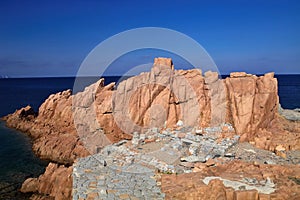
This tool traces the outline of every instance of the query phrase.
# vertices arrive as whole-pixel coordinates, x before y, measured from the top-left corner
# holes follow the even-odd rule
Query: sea
[[[32,144],[31,139],[24,134],[16,130],[12,129],[6,127],[4,122],[0,120],[0,199],[28,199],[28,195],[24,195],[18,191],[23,181],[29,177],[37,177],[43,173],[48,163],[46,160],[41,160],[33,154],[31,148]],[[4,78],[0,79],[0,117],[4,116],[15,111],[15,110],[28,105],[32,106],[37,111],[42,102],[51,94],[59,92],[68,89],[73,89],[75,78],[73,77],[60,77],[58,78]],[[280,103],[283,108],[290,109],[300,108],[300,75],[276,75],[278,82],[278,90]],[[86,77],[81,79],[82,85],[76,88],[77,91],[85,89],[83,88],[99,79],[96,77]],[[105,84],[108,84],[112,82],[117,82],[123,78],[116,76],[110,76],[105,78]]]

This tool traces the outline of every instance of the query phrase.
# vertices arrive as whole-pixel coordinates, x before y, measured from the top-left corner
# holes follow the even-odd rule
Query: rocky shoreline
[[[37,178],[29,178],[23,184],[21,191],[34,193],[31,199],[95,199],[143,199],[145,195],[157,199],[204,199],[221,197],[225,199],[300,199],[300,167],[299,163],[300,141],[300,125],[298,112],[280,109],[277,91],[277,81],[272,72],[259,77],[241,72],[235,72],[225,79],[219,79],[217,73],[207,71],[203,76],[201,70],[175,70],[171,59],[157,58],[151,71],[125,80],[116,87],[114,83],[105,86],[103,78],[89,86],[82,92],[72,95],[71,89],[52,95],[42,104],[37,114],[30,106],[23,108],[3,118],[8,126],[26,133],[33,139],[33,151],[40,157],[51,161],[44,174]],[[264,193],[264,188],[270,191]],[[143,180],[141,184],[138,180]]]

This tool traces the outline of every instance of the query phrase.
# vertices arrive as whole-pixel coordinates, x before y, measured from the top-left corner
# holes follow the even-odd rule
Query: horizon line
[[[0,76],[0,79],[10,79],[33,78],[77,78],[75,77],[82,78],[88,78],[105,77],[123,77],[121,76],[128,77],[137,76],[140,74],[136,75],[121,75],[115,74],[117,75],[113,75],[93,76],[73,76],[69,75],[63,76]],[[274,73],[275,77],[277,75],[300,75],[300,73]],[[225,73],[223,74],[219,74],[222,76],[230,76],[230,73]],[[254,75],[262,75],[267,74],[265,73],[259,73],[255,74],[251,74]],[[267,73],[271,73],[272,72],[267,72]]]

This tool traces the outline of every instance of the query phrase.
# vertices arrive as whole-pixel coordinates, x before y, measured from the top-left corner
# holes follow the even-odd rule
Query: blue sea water
[[[275,75],[278,81],[278,87],[279,101],[282,107],[286,109],[291,109],[300,108],[300,75]]]
[[[6,128],[4,122],[0,122],[0,199],[21,199],[20,195],[17,191],[23,181],[28,177],[37,176],[43,172],[47,163],[46,161],[42,161],[35,156],[32,152],[30,139],[24,134],[12,129]],[[47,97],[51,94],[68,89],[72,89],[75,78],[15,78],[13,79],[0,79],[0,117],[9,114],[22,107],[30,105],[36,110]],[[282,107],[291,109],[300,108],[300,75],[277,75],[279,96]],[[85,78],[83,82],[86,84],[82,85],[80,89],[83,89],[85,85],[95,82],[98,78],[95,77],[91,78]],[[105,77],[105,84],[118,81],[120,77]],[[21,196],[26,199],[26,196]]]

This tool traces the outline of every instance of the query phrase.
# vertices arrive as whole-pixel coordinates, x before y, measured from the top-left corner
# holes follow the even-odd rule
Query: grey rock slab
[[[300,113],[298,109],[291,110],[287,109],[283,109],[280,105],[278,109],[280,115],[289,120],[294,121],[299,121],[300,119]]]
[[[247,190],[256,190],[260,193],[266,194],[270,194],[274,192],[275,190],[275,185],[271,180],[270,178],[267,178],[266,185],[251,185],[238,181],[233,181],[219,177],[206,177],[203,181],[207,186],[212,179],[217,179],[221,180],[226,187],[230,187],[234,189],[235,190],[240,190],[240,188],[244,188]]]
[[[202,163],[206,162],[206,160],[204,156],[200,156],[190,155],[192,156],[183,157],[180,159],[181,161],[192,162],[190,163],[199,162],[204,162]]]
[[[185,145],[190,145],[196,142],[194,142],[194,141],[189,139],[184,138],[180,140],[183,142],[181,143],[187,144]]]

